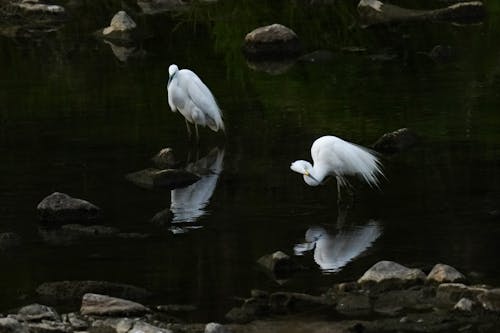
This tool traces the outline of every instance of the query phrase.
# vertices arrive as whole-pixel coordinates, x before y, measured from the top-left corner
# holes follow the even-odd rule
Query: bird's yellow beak
[[[306,172],[305,170],[304,175],[309,176],[310,176],[309,172],[307,170]]]

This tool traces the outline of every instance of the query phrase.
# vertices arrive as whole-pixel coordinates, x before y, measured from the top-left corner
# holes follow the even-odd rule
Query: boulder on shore
[[[86,223],[93,222],[101,217],[101,211],[99,207],[85,200],[72,197],[64,193],[54,192],[42,200],[37,207],[40,219],[45,222],[63,223],[80,222]]]
[[[376,289],[397,289],[401,287],[405,287],[410,285],[421,284],[425,281],[426,275],[419,269],[411,269],[392,261],[380,261],[374,265],[364,273],[362,277],[358,279],[358,283]]]
[[[114,317],[134,315],[142,315],[150,312],[150,309],[139,303],[128,300],[105,295],[88,293],[83,296],[80,311],[81,315],[86,315],[109,316]]]

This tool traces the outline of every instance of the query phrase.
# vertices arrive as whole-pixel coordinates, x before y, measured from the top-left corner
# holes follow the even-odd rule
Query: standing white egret
[[[338,199],[340,202],[340,195],[341,187],[348,187],[350,186],[346,176],[358,176],[371,186],[378,186],[379,182],[379,177],[384,175],[381,168],[381,163],[372,151],[366,148],[343,140],[334,136],[324,136],[315,140],[311,148],[311,154],[314,165],[307,161],[301,160],[296,161],[291,164],[290,169],[303,175],[304,181],[311,186],[319,186],[327,176],[335,176],[337,181]]]
[[[189,122],[195,125],[196,137],[198,141],[198,125],[203,127],[207,126],[212,130],[216,132],[220,130],[224,131],[224,124],[222,118],[222,113],[214,97],[209,89],[193,71],[186,69],[179,70],[177,65],[173,64],[169,66],[169,77],[167,85],[168,97],[168,102],[173,112],[179,111],[184,116],[186,123],[188,134],[191,137],[191,131],[189,126]]]

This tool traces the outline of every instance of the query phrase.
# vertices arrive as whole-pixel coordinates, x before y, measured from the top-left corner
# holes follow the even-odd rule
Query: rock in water
[[[150,312],[150,310],[142,304],[127,300],[108,296],[106,295],[94,294],[88,293],[83,296],[80,312],[83,315],[115,316],[140,315]]]
[[[364,274],[357,282],[364,285],[375,285],[383,289],[395,289],[414,284],[422,283],[426,278],[425,274],[420,269],[411,269],[392,261],[380,261],[374,265],[367,271]]]
[[[137,26],[136,24],[125,11],[120,11],[114,15],[109,26],[103,29],[103,33],[104,35],[108,35],[114,32],[121,32],[130,31],[136,28]]]
[[[172,189],[185,187],[194,183],[200,179],[200,177],[188,171],[176,169],[167,169],[161,170],[153,168],[148,168],[143,170],[128,174],[124,177],[128,180],[141,187],[150,189],[153,188],[163,188]]]
[[[379,138],[373,145],[373,149],[379,152],[389,154],[398,153],[408,149],[415,145],[418,141],[418,136],[414,132],[407,128],[402,128],[392,132],[386,133]]]
[[[443,8],[431,10],[420,10],[404,8],[390,4],[375,0],[361,0],[358,5],[357,9],[362,23],[366,26],[381,24],[387,24],[422,21],[436,21],[469,22],[474,23],[485,18],[485,11],[483,3],[479,1],[462,2]]]
[[[465,276],[454,268],[448,265],[444,264],[436,264],[428,275],[427,277],[427,281],[440,283],[449,282],[456,283],[460,283],[465,282],[466,278]]]
[[[153,157],[152,160],[155,166],[160,169],[167,169],[175,167],[176,164],[175,159],[172,148],[164,148]]]
[[[245,36],[243,50],[248,57],[258,58],[292,56],[297,55],[301,49],[298,37],[294,31],[280,24],[273,24],[264,27],[260,27],[250,32]]]
[[[40,220],[47,222],[63,223],[80,222],[93,222],[100,217],[100,208],[89,202],[81,199],[74,198],[64,193],[55,192],[46,197],[38,204],[37,208]]]

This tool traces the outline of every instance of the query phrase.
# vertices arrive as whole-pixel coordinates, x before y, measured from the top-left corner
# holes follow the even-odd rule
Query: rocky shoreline
[[[467,277],[452,267],[444,264],[437,264],[427,275],[420,269],[406,267],[392,261],[380,261],[367,270],[358,280],[335,284],[325,294],[313,295],[295,292],[252,290],[249,298],[244,300],[241,306],[228,310],[225,323],[195,323],[183,322],[172,314],[186,306],[143,304],[131,299],[148,301],[150,293],[142,288],[106,282],[86,281],[69,281],[45,284],[36,289],[41,301],[51,295],[51,303],[70,299],[80,297],[80,310],[67,313],[59,313],[56,308],[41,304],[30,304],[0,316],[0,333],[44,333],[48,332],[67,333],[75,332],[102,333],[166,333],[209,332],[214,333],[247,332],[500,332],[500,289],[484,285],[468,285]],[[122,296],[110,296],[105,293]]]

